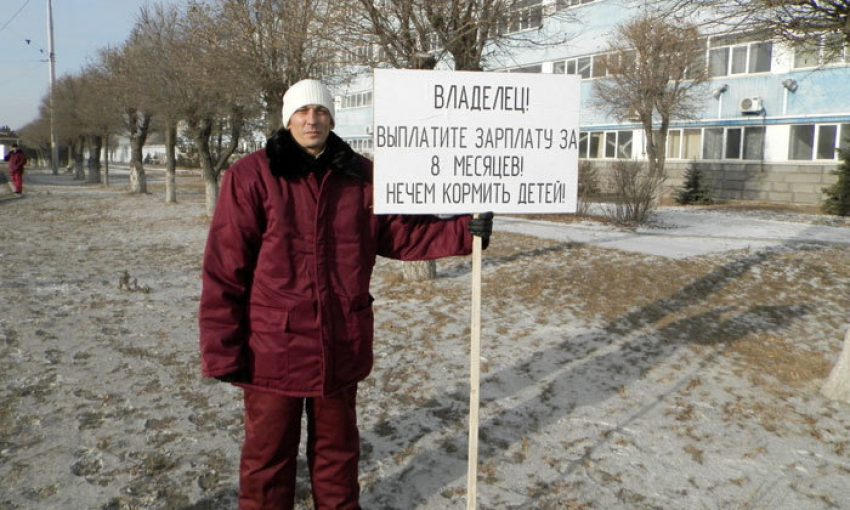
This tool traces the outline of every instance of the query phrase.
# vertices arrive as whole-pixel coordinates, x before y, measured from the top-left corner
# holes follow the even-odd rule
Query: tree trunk
[[[74,165],[74,180],[86,180],[84,165],[84,157],[85,141],[85,137],[80,136],[78,140],[79,146],[75,156]]]
[[[205,195],[205,207],[207,216],[212,217],[214,213],[220,189],[218,181],[214,176],[209,176],[205,170],[204,173]]]
[[[844,346],[837,363],[832,370],[828,378],[822,388],[821,393],[828,398],[844,402],[850,404],[850,329],[848,329],[845,336]]]
[[[142,148],[134,146],[131,149],[130,176],[130,191],[133,193],[143,194],[147,193],[147,188],[146,177],[143,164],[142,155]]]
[[[403,262],[403,276],[405,281],[414,282],[418,282],[436,279],[436,260],[428,260],[426,261],[407,261]]]
[[[166,167],[165,203],[176,203],[176,157],[175,153],[176,137],[176,127],[170,119],[166,124],[165,135]]]
[[[103,138],[100,136],[91,136],[89,144],[90,152],[89,150],[88,171],[86,181],[87,184],[99,184],[101,181],[101,166],[100,159],[102,148],[102,142]]]
[[[231,113],[230,122],[229,144],[222,148],[222,135],[217,136],[218,154],[214,157],[210,143],[214,123],[214,119],[204,119],[190,122],[190,126],[195,134],[195,138],[203,173],[206,190],[206,209],[209,216],[213,215],[219,192],[219,177],[238,146],[238,142],[240,137],[243,124],[243,118],[240,112],[236,111]]]
[[[107,134],[104,139],[105,147],[104,151],[105,153],[104,179],[103,184],[108,187],[109,183],[109,162],[110,158],[109,139],[109,135]]]
[[[143,148],[145,144],[151,119],[151,116],[142,112],[134,111],[129,114],[130,122],[128,122],[130,130],[131,157],[130,166],[130,192],[142,194],[147,193],[147,186],[146,177],[143,164]]]
[[[77,153],[76,143],[71,141],[68,145],[68,160],[67,165],[65,168],[66,173],[70,173],[73,172],[73,168],[74,162],[77,158],[76,151]]]
[[[282,111],[282,93],[278,93],[277,91],[269,91],[264,94],[266,124],[265,135],[269,137],[280,128],[283,127]]]
[[[219,193],[219,189],[218,174],[213,163],[210,148],[210,136],[212,132],[212,122],[208,120],[199,121],[194,127],[196,146],[198,150],[205,188],[205,198],[206,212],[209,217],[213,216]]]

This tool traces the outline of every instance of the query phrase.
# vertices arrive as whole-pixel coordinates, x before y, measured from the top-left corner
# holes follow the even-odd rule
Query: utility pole
[[[58,175],[58,148],[56,130],[55,111],[54,104],[55,82],[55,55],[53,35],[53,27],[52,0],[47,0],[48,36],[49,68],[50,89],[49,96],[50,120],[51,142],[51,167],[53,175]]]

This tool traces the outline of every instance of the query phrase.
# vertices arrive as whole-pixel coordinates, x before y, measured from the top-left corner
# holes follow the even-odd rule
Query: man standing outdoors
[[[356,411],[357,383],[368,375],[373,365],[373,312],[369,284],[377,255],[403,260],[422,260],[471,253],[473,235],[481,236],[486,244],[492,228],[492,213],[475,219],[465,216],[443,219],[432,216],[375,216],[372,211],[372,164],[332,132],[335,112],[333,99],[327,88],[318,80],[303,80],[292,86],[283,97],[283,127],[268,140],[266,148],[244,157],[225,172],[204,255],[199,315],[202,374],[243,387],[245,437],[240,460],[239,509],[291,509],[294,505],[296,466],[302,413],[307,412],[307,457],[316,509],[359,509],[358,459],[360,450]]]
[[[15,196],[22,197],[23,174],[27,159],[25,154],[16,143],[11,146],[11,151],[3,159],[8,162],[7,170],[10,175],[11,185]]]

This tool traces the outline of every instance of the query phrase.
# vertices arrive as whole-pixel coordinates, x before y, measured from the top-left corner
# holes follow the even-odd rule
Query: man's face
[[[288,127],[293,137],[300,146],[304,148],[307,152],[315,156],[322,152],[330,131],[333,127],[332,117],[327,109],[318,105],[307,105],[295,111],[289,121]]]

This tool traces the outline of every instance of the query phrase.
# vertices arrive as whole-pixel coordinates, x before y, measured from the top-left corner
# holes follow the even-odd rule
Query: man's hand
[[[482,213],[477,216],[470,219],[468,227],[471,234],[482,238],[482,241],[487,241],[492,233],[493,219],[494,215],[491,211],[490,212]]]

